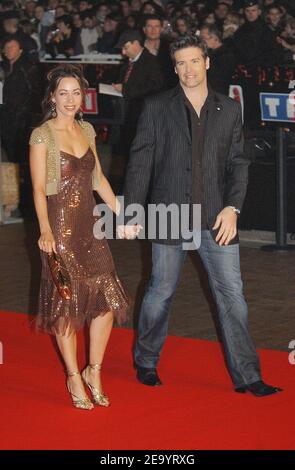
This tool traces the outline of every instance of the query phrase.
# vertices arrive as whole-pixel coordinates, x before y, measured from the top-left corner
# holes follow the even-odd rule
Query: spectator
[[[28,184],[29,178],[26,155],[26,145],[28,141],[28,136],[29,128],[32,124],[32,113],[38,111],[41,98],[41,84],[37,67],[31,63],[25,54],[21,43],[18,37],[11,36],[4,42],[4,54],[3,67],[4,73],[3,104],[1,112],[1,130],[3,147],[7,155],[8,161],[20,164],[20,175],[23,183],[21,189],[21,209],[23,209],[26,202],[24,199],[24,184]]]
[[[83,21],[80,13],[74,13],[72,17],[73,19],[73,25],[77,31],[80,31],[83,26]]]
[[[91,9],[92,7],[92,3],[91,5],[90,1],[86,0],[80,0],[78,4],[78,11],[81,12],[86,12],[86,11]]]
[[[81,29],[78,34],[78,41],[80,41],[82,52],[82,54],[88,54],[95,50],[96,50],[97,41],[98,37],[98,33],[96,25],[96,19],[93,10],[87,10],[81,14],[81,16],[83,21],[83,25]]]
[[[28,35],[23,32],[19,25],[19,14],[15,11],[8,11],[4,13],[3,29],[4,31],[3,42],[12,35],[19,40],[20,44],[22,44],[22,53],[27,56],[29,60],[38,61],[38,46],[35,40]]]
[[[136,15],[132,14],[128,16],[127,16],[125,20],[126,29],[135,29],[137,24],[137,19]]]
[[[131,8],[132,12],[138,13],[141,9],[142,5],[142,1],[140,0],[131,0]]]
[[[215,21],[218,27],[222,30],[223,26],[223,24],[230,10],[228,5],[224,2],[220,2],[217,6],[214,11],[215,17]]]
[[[160,90],[163,85],[163,79],[157,58],[141,45],[143,40],[141,33],[135,30],[126,30],[120,37],[116,47],[121,50],[123,55],[129,59],[122,65],[117,83],[113,85],[115,89],[123,94],[124,102],[124,130],[123,134],[125,151],[128,151],[136,131],[137,122],[142,109],[144,98]]]
[[[131,6],[128,0],[120,0],[120,8],[121,16],[124,18],[128,17],[131,13]]]
[[[185,15],[176,19],[175,24],[175,30],[176,32],[178,37],[189,35],[191,34],[192,30],[192,22],[190,17]]]
[[[67,14],[66,9],[67,8],[63,5],[58,5],[56,9],[55,10],[55,19],[56,19],[63,16]]]
[[[96,47],[98,52],[111,54],[113,53],[117,53],[116,49],[114,48],[117,42],[119,34],[119,30],[120,18],[116,14],[112,13],[105,18],[103,28],[103,32],[102,37],[98,38]]]
[[[37,32],[37,26],[35,25],[27,19],[22,19],[24,20],[20,21],[20,27],[24,33],[35,41],[37,45],[37,49],[39,52],[41,48],[41,44],[39,35]]]
[[[244,11],[246,19],[245,23],[238,29],[234,36],[233,41],[237,62],[246,66],[267,66],[279,64],[281,58],[276,44],[274,36],[266,24],[261,18],[261,11],[258,0],[246,0]]]
[[[277,36],[281,34],[284,30],[285,24],[283,20],[283,12],[279,5],[273,4],[266,10],[266,22],[271,31]]]
[[[170,56],[169,49],[169,45],[168,40],[161,37],[163,30],[163,19],[155,15],[146,15],[144,18],[143,30],[145,37],[144,45],[147,50],[153,55],[157,56],[158,60],[159,61],[164,79],[165,87],[170,88],[176,85],[177,79],[172,62]]]
[[[235,58],[233,53],[227,45],[223,44],[222,37],[222,33],[216,25],[204,25],[201,29],[200,35],[208,47],[208,53],[210,60],[210,66],[207,74],[209,83],[214,90],[223,94],[228,95],[229,87],[235,68]]]
[[[45,51],[46,47],[46,39],[49,31],[49,27],[54,23],[54,15],[50,12],[45,10],[44,6],[41,4],[37,4],[35,7],[35,11],[34,11],[37,24],[37,32],[39,36],[40,44],[41,51]]]
[[[223,38],[224,40],[233,37],[235,33],[239,28],[241,23],[241,19],[239,15],[237,13],[231,12],[230,12],[225,19],[223,23]]]
[[[24,18],[30,21],[34,22],[35,18],[35,1],[31,0],[27,0],[25,3],[24,12]]]
[[[78,53],[82,51],[76,51],[77,39],[78,32],[74,28],[71,17],[68,15],[64,15],[64,16],[57,18],[55,25],[52,26],[48,34],[47,39],[47,52],[53,57],[60,54],[68,57],[74,55],[75,52]]]

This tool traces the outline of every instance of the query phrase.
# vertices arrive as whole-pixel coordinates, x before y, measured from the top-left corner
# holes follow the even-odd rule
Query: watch
[[[237,215],[240,215],[240,210],[233,206],[227,206],[227,207],[232,209]]]

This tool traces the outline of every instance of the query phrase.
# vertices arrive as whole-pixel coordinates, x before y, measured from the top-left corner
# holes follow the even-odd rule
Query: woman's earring
[[[49,104],[52,117],[55,118],[57,117],[56,106],[56,104],[52,101],[50,101]]]

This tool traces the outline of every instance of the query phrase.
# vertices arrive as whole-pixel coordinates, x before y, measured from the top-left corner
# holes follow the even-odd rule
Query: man
[[[130,146],[135,134],[139,116],[141,112],[144,98],[149,95],[155,93],[161,89],[163,85],[163,80],[160,68],[157,59],[142,46],[142,37],[139,31],[133,30],[126,30],[120,37],[116,48],[122,50],[122,55],[128,58],[120,70],[118,81],[119,82],[113,85],[116,90],[122,93],[124,100],[124,114],[125,118],[124,135],[126,150],[129,150]]]
[[[157,15],[151,14],[144,16],[143,31],[145,38],[144,45],[147,50],[152,54],[157,57],[160,65],[162,74],[164,78],[164,85],[167,89],[175,86],[177,82],[169,52],[169,45],[166,39],[162,38],[163,28],[163,19]]]
[[[32,64],[24,53],[22,45],[17,37],[12,36],[7,38],[3,48],[4,55],[3,68],[4,72],[3,103],[0,122],[1,128],[2,143],[6,153],[8,161],[14,163],[18,163],[20,168],[21,184],[21,197],[19,210],[24,213],[28,208],[29,196],[31,193],[28,163],[26,151],[26,147],[28,143],[29,131],[34,114],[41,111],[40,108],[42,93],[43,92],[40,79],[40,73],[37,66]],[[20,215],[17,212],[13,215]]]
[[[201,28],[200,35],[207,46],[210,60],[210,67],[208,71],[208,80],[213,89],[218,92],[227,95],[229,91],[229,85],[231,84],[232,76],[235,70],[235,57],[231,50],[227,45],[223,44],[221,31],[217,27],[216,25],[205,25]]]
[[[19,16],[18,12],[13,11],[9,11],[4,13],[3,26],[4,33],[1,39],[2,44],[4,44],[8,38],[9,38],[13,35],[22,45],[23,55],[26,55],[29,59],[35,62],[39,61],[38,60],[38,46],[35,40],[31,37],[23,32],[23,31],[20,27],[19,20]]]
[[[86,10],[85,12],[81,13],[81,17],[83,21],[83,25],[81,29],[78,34],[78,40],[81,44],[81,54],[90,54],[94,50],[96,50],[96,45],[98,37],[98,33],[96,25],[96,20],[94,12],[91,10]]]
[[[261,11],[258,0],[245,0],[244,6],[245,22],[237,31],[233,37],[233,44],[238,64],[242,64],[246,66],[265,66],[278,65],[281,60],[281,52],[276,43],[274,35],[268,27],[261,17]]]
[[[262,382],[258,357],[248,331],[247,316],[247,305],[244,298],[239,262],[239,248],[237,236],[237,214],[241,209],[246,191],[249,160],[244,156],[240,105],[228,97],[212,91],[207,85],[207,73],[209,62],[206,45],[197,37],[188,36],[175,41],[171,46],[171,54],[179,80],[179,86],[147,100],[139,122],[137,134],[132,146],[124,189],[125,207],[133,203],[144,205],[149,190],[151,203],[167,205],[174,204],[178,206],[200,204],[202,209],[201,226],[193,224],[195,240],[201,233],[201,242],[198,247],[198,252],[206,269],[214,298],[216,302],[227,364],[236,391],[243,393],[249,391],[257,396],[269,395],[280,390]],[[138,381],[146,385],[153,386],[162,384],[156,369],[167,334],[169,309],[176,288],[186,253],[181,239],[168,239],[158,236],[152,244],[152,274],[141,307],[134,355]],[[132,238],[138,231],[131,220],[129,225],[118,229],[127,238]]]

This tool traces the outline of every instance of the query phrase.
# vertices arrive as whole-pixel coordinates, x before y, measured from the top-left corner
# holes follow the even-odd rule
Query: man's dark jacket
[[[180,86],[161,93],[147,99],[139,121],[137,133],[132,145],[124,187],[125,207],[133,202],[145,206],[148,193],[150,203],[157,204],[163,203],[167,205],[174,203],[178,205],[192,203],[192,146],[183,96]],[[240,104],[225,96],[213,91],[213,96],[210,101],[202,157],[203,191],[203,198],[206,208],[208,228],[211,229],[219,212],[226,206],[234,206],[238,209],[242,208],[247,186],[249,161],[244,152],[241,112]],[[179,240],[160,240],[161,243],[179,243]]]

